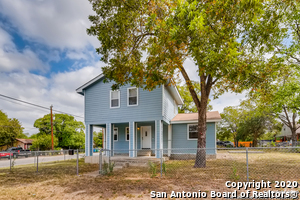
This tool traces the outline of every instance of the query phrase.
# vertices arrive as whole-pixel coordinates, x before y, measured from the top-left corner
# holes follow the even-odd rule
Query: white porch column
[[[168,126],[168,157],[172,156],[171,155],[172,141],[172,126],[170,123]]]
[[[106,126],[106,149],[109,150],[111,150],[111,123],[107,123]],[[105,155],[107,155],[108,157],[109,153],[108,151],[107,151],[106,150]]]
[[[93,126],[89,124],[88,123],[86,130],[86,143],[85,141],[86,147],[86,156],[93,156]]]
[[[164,155],[161,155],[161,151],[163,148],[163,124],[162,120],[156,120],[155,123],[155,150],[156,148],[155,154],[156,158],[160,158]]]
[[[136,149],[135,134],[135,122],[129,122],[129,157],[135,157],[137,156]]]
[[[102,148],[105,149],[106,149],[106,128],[102,128],[102,137],[103,141]]]

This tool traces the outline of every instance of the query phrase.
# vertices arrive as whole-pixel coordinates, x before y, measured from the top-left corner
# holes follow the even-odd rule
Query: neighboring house
[[[277,136],[275,137],[280,137],[282,141],[286,141],[291,140],[291,138],[292,134],[290,128],[284,124],[282,128],[281,133]],[[299,127],[296,131],[297,139],[298,141],[300,137],[300,129]],[[299,123],[297,126],[298,128],[300,125]]]
[[[16,139],[16,147],[21,147],[25,150],[30,149],[30,147],[32,144],[33,140],[31,139]]]
[[[93,127],[99,127],[104,129],[103,140],[103,145],[105,149],[114,150],[113,153],[128,153],[130,158],[138,156],[138,150],[147,149],[156,149],[152,152],[158,159],[161,155],[159,149],[170,149],[164,150],[164,154],[171,156],[174,152],[169,151],[172,148],[197,148],[197,129],[198,113],[184,114],[178,114],[178,106],[183,104],[183,100],[180,96],[176,86],[164,86],[158,87],[152,91],[143,90],[143,89],[130,86],[124,86],[116,91],[111,91],[112,82],[108,83],[103,82],[104,76],[100,75],[78,88],[76,92],[84,96],[84,112],[86,128],[86,156],[92,156],[93,132]],[[207,150],[207,154],[216,155],[216,122],[221,120],[220,114],[216,111],[207,113],[206,147],[211,149]]]
[[[26,150],[27,149],[29,149],[32,144],[32,141],[34,140],[30,139],[18,139],[18,138],[14,141],[13,146],[14,147],[21,147]],[[1,150],[5,150],[9,148],[10,147],[12,146],[3,145],[5,146],[1,146],[0,149]]]

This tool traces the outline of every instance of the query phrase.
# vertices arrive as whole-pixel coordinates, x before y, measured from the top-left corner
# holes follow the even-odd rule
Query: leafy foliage
[[[51,135],[43,133],[41,134],[36,134],[32,143],[32,146],[29,148],[32,150],[39,150],[44,151],[42,150],[47,150],[51,149],[52,145],[51,139]],[[58,140],[54,135],[53,139],[54,147],[57,147],[58,143]]]
[[[8,118],[8,117],[5,113],[0,110],[0,146],[6,145],[11,146],[13,146],[13,142],[14,144],[16,138],[22,138],[24,134],[23,133],[23,128],[21,125],[21,124],[18,119],[14,118]]]
[[[103,136],[102,132],[98,132],[94,131],[93,134],[93,140],[96,148],[97,147],[103,148],[103,143],[102,136]]]
[[[224,108],[224,112],[221,114],[222,120],[218,128],[219,129],[217,135],[218,139],[222,140],[227,139],[231,137],[233,138],[236,146],[237,146],[239,140],[248,141],[253,141],[253,145],[257,146],[258,139],[274,139],[275,135],[279,133],[282,127],[280,123],[276,120],[275,116],[266,109],[257,105],[249,100],[244,100],[239,106],[233,107],[228,107]]]
[[[241,118],[242,113],[241,109],[237,107],[233,107],[229,106],[229,107],[224,108],[223,113],[221,113],[221,115],[222,119],[220,124],[218,126],[217,138],[224,141],[226,138],[227,140],[232,137],[236,147],[238,143],[238,135],[237,130],[241,122]]]
[[[265,43],[265,45],[261,45],[260,50],[264,49],[274,61],[280,67],[280,71],[277,75],[276,81],[270,82],[263,87],[260,88],[252,94],[251,93],[253,99],[257,99],[275,115],[291,130],[293,144],[294,146],[297,139],[296,134],[296,130],[298,129],[297,122],[299,120],[300,102],[299,90],[300,86],[299,80],[300,58],[300,2],[289,0],[284,1],[276,0],[266,1],[268,8],[261,16],[260,23],[256,24],[250,32],[249,30],[249,34],[257,44]]]
[[[85,139],[84,128],[85,128],[83,122],[77,121],[73,118],[75,117],[65,114],[54,114],[53,117],[53,135],[57,138],[58,142],[57,146],[63,148],[81,148],[84,144]],[[40,136],[51,135],[50,113],[41,118],[37,119],[34,124],[34,127],[39,128],[39,132],[37,136],[39,138]],[[51,145],[51,140],[50,143]]]

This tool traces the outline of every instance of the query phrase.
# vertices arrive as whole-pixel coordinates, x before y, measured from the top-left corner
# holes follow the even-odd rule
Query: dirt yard
[[[155,166],[151,173],[150,167],[130,167],[123,169],[116,170],[111,174],[103,176],[93,177],[84,175],[90,172],[97,171],[100,166],[96,165],[86,164],[80,159],[80,176],[76,176],[76,161],[70,161],[43,164],[39,168],[38,174],[34,166],[24,166],[14,167],[11,173],[8,169],[0,169],[0,199],[103,199],[150,199],[150,191],[163,192],[167,192],[169,198],[172,191],[198,192],[200,190],[208,194],[208,199],[210,199],[210,191],[214,190],[219,192],[234,191],[225,187],[225,181],[231,181],[235,182],[242,181],[246,181],[247,168],[246,163],[245,154],[238,153],[220,152],[217,159],[207,160],[207,167],[204,169],[197,169],[193,168],[193,161],[188,160],[180,161],[168,161],[163,165],[164,172],[161,178],[159,165]],[[250,181],[254,180],[259,181],[271,181],[274,185],[274,181],[298,181],[300,184],[300,153],[265,152],[249,154],[249,171]]]

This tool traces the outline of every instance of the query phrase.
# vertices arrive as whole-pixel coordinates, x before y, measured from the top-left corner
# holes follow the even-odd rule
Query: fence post
[[[102,174],[102,153],[103,149],[101,148],[99,152],[99,174]]]
[[[163,149],[160,149],[160,166],[161,178],[162,176],[162,170],[163,156]]]
[[[37,150],[37,171],[35,172],[38,172],[38,160],[39,152]]]
[[[77,166],[77,177],[79,174],[79,150],[77,148],[77,164],[76,162]]]
[[[10,172],[11,170],[11,150],[9,156],[10,154]]]
[[[248,157],[248,147],[246,147],[246,157],[247,171],[247,182],[249,182],[249,170]]]
[[[34,167],[36,164],[36,152],[34,152]]]
[[[109,152],[108,151],[109,155],[109,160],[108,163],[110,167],[111,164],[111,156],[112,150],[108,150]]]

